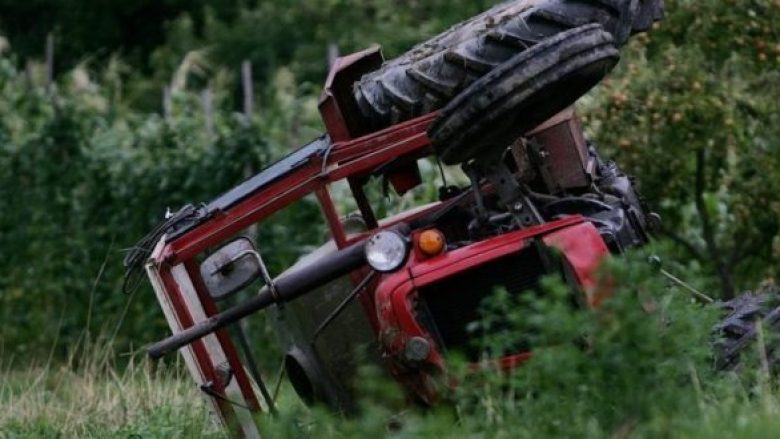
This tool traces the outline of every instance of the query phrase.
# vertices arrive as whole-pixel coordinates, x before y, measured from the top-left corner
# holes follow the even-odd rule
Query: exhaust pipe
[[[276,304],[289,302],[309,292],[322,285],[326,284],[355,270],[366,264],[364,248],[366,242],[362,241],[336,252],[325,258],[320,262],[300,269],[277,278],[273,284],[264,286],[257,295],[245,302],[230,308],[168,338],[153,344],[146,349],[149,356],[154,359],[158,359],[205,336],[230,325],[252,314]]]

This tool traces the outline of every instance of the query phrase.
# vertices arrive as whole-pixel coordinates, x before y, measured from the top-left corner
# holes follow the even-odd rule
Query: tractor
[[[414,403],[435,405],[451,382],[447,377],[447,357],[457,351],[474,363],[483,355],[474,345],[468,324],[479,318],[479,304],[499,287],[512,295],[541,294],[540,279],[556,275],[567,282],[581,306],[597,307],[610,293],[598,283],[597,269],[604,258],[647,243],[660,218],[647,210],[631,179],[587,141],[573,106],[576,100],[601,81],[618,62],[619,50],[632,34],[648,30],[664,14],[661,0],[515,0],[501,4],[386,63],[377,47],[337,59],[328,75],[319,106],[327,133],[302,147],[208,203],[189,205],[170,215],[126,256],[128,274],[144,269],[174,335],[148,347],[148,354],[156,359],[177,350],[219,419],[243,436],[259,436],[253,414],[276,410],[276,391],[260,368],[242,320],[262,311],[276,331],[284,374],[302,401],[354,413],[359,390],[354,376],[362,363],[374,363],[395,380]],[[329,235],[282,272],[272,273],[267,262],[275,258],[256,243],[257,230],[285,209],[306,200],[317,202]],[[510,370],[533,358],[533,346],[519,346],[490,361],[499,369]],[[383,201],[392,196],[402,201],[392,210]]]

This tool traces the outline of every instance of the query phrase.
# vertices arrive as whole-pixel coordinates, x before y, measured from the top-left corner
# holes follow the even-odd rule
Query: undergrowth
[[[377,369],[365,368],[360,375],[361,413],[353,418],[336,415],[323,408],[307,408],[286,396],[281,402],[280,416],[259,418],[264,437],[316,438],[393,437],[536,438],[540,437],[615,438],[674,437],[697,438],[730,437],[772,437],[780,435],[780,403],[776,379],[763,368],[754,366],[767,349],[761,345],[743,357],[742,368],[727,372],[715,371],[711,357],[712,327],[719,314],[717,307],[696,302],[685,289],[668,283],[647,260],[648,252],[642,252],[609,263],[606,272],[614,293],[597,309],[573,306],[570,290],[558,279],[545,280],[543,294],[514,297],[499,290],[482,306],[482,319],[472,326],[476,331],[494,326],[502,328],[495,336],[475,338],[485,352],[498,352],[519,342],[534,345],[534,359],[510,373],[496,372],[487,361],[477,370],[452,355],[449,373],[459,385],[445,395],[449,401],[435,409],[409,408],[401,391]],[[0,437],[219,437],[225,435],[211,423],[202,399],[181,367],[155,365],[133,359],[120,369],[113,361],[109,349],[94,345],[61,366],[43,364],[19,373],[7,363],[0,374]],[[698,286],[694,272],[685,277]]]
[[[450,372],[460,384],[449,396],[451,403],[434,410],[400,409],[404,397],[389,383],[383,386],[374,378],[365,380],[363,414],[355,419],[337,418],[319,409],[295,411],[263,425],[272,437],[432,437],[504,438],[575,437],[589,438],[696,437],[771,437],[780,433],[780,421],[774,417],[780,410],[777,382],[745,357],[742,369],[728,372],[715,371],[711,357],[712,327],[719,315],[717,306],[700,304],[686,289],[669,283],[648,260],[649,252],[641,252],[609,263],[605,275],[613,286],[613,295],[596,310],[573,306],[570,290],[558,279],[547,279],[543,295],[527,295],[517,298],[499,290],[483,307],[483,319],[472,327],[500,327],[499,334],[478,339],[485,352],[499,352],[520,342],[535,345],[532,361],[508,374],[496,372],[487,361],[476,374],[465,362],[450,358]],[[696,274],[688,272],[686,278],[697,286]]]
[[[97,438],[114,437],[121,438],[138,437],[226,437],[209,418],[205,403],[181,365],[153,365],[145,359],[131,358],[121,366],[114,361],[116,357],[109,344],[104,341],[95,343],[86,343],[74,352],[64,364],[46,363],[25,365],[18,361],[10,361],[0,366],[0,438],[42,437],[47,438],[93,437]]]

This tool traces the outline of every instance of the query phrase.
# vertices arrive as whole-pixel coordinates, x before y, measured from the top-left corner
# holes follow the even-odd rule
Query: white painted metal
[[[181,292],[194,324],[207,320],[207,316],[187,271],[183,263],[172,267],[171,273]],[[251,411],[246,408],[249,404],[244,398],[236,379],[234,377],[225,390],[227,398],[231,401],[242,405],[231,404],[245,438],[260,438],[259,432],[253,419]],[[202,339],[207,352],[214,365],[228,364],[228,360],[215,334],[210,334]]]
[[[145,267],[149,278],[158,301],[173,334],[181,332],[183,327],[175,311],[159,274],[159,270],[157,266],[154,262],[155,256],[159,254],[164,243],[164,237],[157,245],[152,254],[152,257]],[[205,383],[205,373],[200,367],[195,357],[193,349],[190,345],[179,350],[190,374],[198,387]],[[210,404],[211,413],[217,419],[219,419],[219,410],[215,401],[211,398],[207,398]]]

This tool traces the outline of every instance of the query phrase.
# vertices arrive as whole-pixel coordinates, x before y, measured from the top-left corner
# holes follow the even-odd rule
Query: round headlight
[[[366,258],[369,265],[378,272],[389,272],[397,269],[405,262],[408,252],[408,247],[407,242],[400,234],[390,231],[381,231],[370,238],[366,244],[365,248]]]

